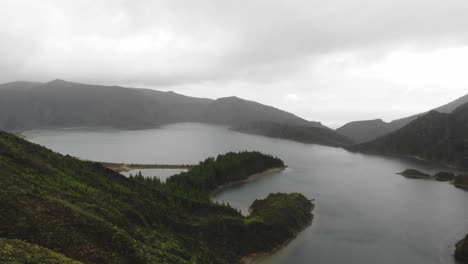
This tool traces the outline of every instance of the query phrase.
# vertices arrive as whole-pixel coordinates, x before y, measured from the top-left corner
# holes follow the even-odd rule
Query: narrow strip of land
[[[138,169],[188,169],[194,166],[195,165],[181,164],[135,164],[119,163],[101,162],[97,162],[99,163],[105,167],[117,172],[127,172],[131,170]]]

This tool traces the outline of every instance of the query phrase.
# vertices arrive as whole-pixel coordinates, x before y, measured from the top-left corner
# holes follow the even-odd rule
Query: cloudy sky
[[[170,90],[189,95],[214,98],[233,95],[275,106],[311,120],[318,120],[334,128],[351,120],[381,118],[387,121],[433,108],[468,93],[468,1],[464,0],[249,0],[242,1],[222,0],[146,0],[40,0],[0,0],[0,82],[19,80],[48,81],[58,78],[78,82],[144,87],[162,90]]]

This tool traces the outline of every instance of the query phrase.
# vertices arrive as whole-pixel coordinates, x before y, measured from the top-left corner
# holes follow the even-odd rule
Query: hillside
[[[89,85],[73,83],[60,80],[50,82],[30,87],[17,88],[21,85],[14,85],[10,84],[0,89],[0,129],[7,130],[21,130],[47,128],[62,128],[67,127],[94,126],[124,128],[144,128],[153,127],[161,123],[190,121],[197,120],[204,108],[211,100],[207,99],[193,98],[173,93],[138,89],[131,89],[115,86],[109,86]]]
[[[309,122],[290,113],[268,106],[234,97],[221,98],[216,100],[186,96],[171,92],[164,92],[147,89],[137,89],[114,86],[91,85],[75,83],[59,80],[55,80],[44,84],[39,83],[17,82],[0,85],[0,129],[13,131],[30,129],[76,127],[84,126],[124,128],[148,128],[162,124],[182,122],[200,122],[227,125],[235,125],[240,122],[251,121],[275,121],[287,124],[308,124],[322,126],[316,122]]]
[[[292,114],[273,107],[246,100],[234,96],[232,97],[228,97],[217,99],[208,106],[202,116],[202,121],[209,123],[226,124],[224,125],[234,126],[246,123],[259,121],[260,122],[274,122],[286,125],[305,125],[326,128],[318,122],[311,122],[296,116]]]
[[[18,264],[22,263],[35,264],[45,263],[50,264],[81,264],[81,262],[75,261],[68,258],[60,254],[39,246],[18,240],[12,239],[4,239],[0,238],[0,262],[4,264]]]
[[[348,123],[335,130],[342,135],[352,140],[357,144],[365,142],[370,141],[384,135],[397,130],[417,119],[417,118],[425,113],[415,115],[395,120],[387,123],[379,119],[373,120],[356,121]],[[462,105],[468,102],[468,94],[447,104],[440,106],[432,110],[442,113],[450,113]]]
[[[216,100],[186,96],[172,92],[165,92],[147,89],[137,89],[114,86],[91,85],[75,83],[59,80],[46,83],[17,82],[0,85],[0,129],[8,131],[20,131],[36,129],[64,128],[75,127],[111,127],[121,129],[133,129],[152,128],[164,124],[183,122],[197,122],[237,127],[244,124],[255,122],[258,129],[253,133],[263,133],[263,135],[277,137],[276,135],[270,135],[270,126],[259,128],[258,123],[274,123],[291,127],[295,126],[291,134],[285,134],[288,130],[283,130],[284,138],[306,142],[327,145],[338,145],[333,139],[330,144],[329,138],[337,138],[334,131],[317,122],[305,120],[295,115],[273,107],[235,97],[220,98]],[[321,136],[307,136],[307,140],[302,140],[297,134],[311,134],[309,127],[315,127],[322,128]],[[249,129],[239,130],[249,134]],[[303,127],[306,131],[300,132]]]
[[[0,261],[14,259],[10,263],[21,263],[25,253],[48,259],[38,263],[70,263],[74,260],[86,263],[238,263],[243,256],[258,252],[267,252],[282,244],[311,222],[312,203],[300,194],[276,194],[261,201],[266,205],[255,209],[256,214],[245,217],[229,206],[214,203],[209,200],[209,193],[220,184],[245,178],[251,174],[285,164],[279,159],[256,152],[229,153],[202,162],[185,173],[176,176],[166,184],[156,179],[146,179],[142,177],[127,178],[95,163],[82,161],[55,153],[43,147],[28,142],[8,133],[0,132],[0,184],[2,188],[0,195]]]
[[[464,104],[458,108],[451,114],[441,113],[432,111],[420,117],[398,130],[369,142],[356,145],[349,149],[357,151],[395,155],[413,156],[432,161],[440,162],[460,167],[468,167],[468,152],[467,148],[468,136],[468,104]]]
[[[274,122],[251,122],[247,123],[243,123],[233,127],[231,129],[242,132],[267,136],[276,138],[287,139],[305,143],[318,144],[330,146],[345,146],[351,144],[351,140],[327,128],[316,127],[309,125],[293,125],[281,124]]]
[[[388,133],[389,129],[389,124],[385,122],[380,119],[376,119],[374,120],[356,121],[348,123],[337,129],[336,128],[336,132],[351,139],[353,142],[358,143],[364,142],[370,139],[384,135]]]

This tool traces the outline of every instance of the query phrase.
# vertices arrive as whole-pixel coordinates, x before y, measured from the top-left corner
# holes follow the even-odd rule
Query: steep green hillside
[[[434,111],[420,117],[407,125],[396,131],[372,141],[353,146],[351,150],[364,152],[397,155],[412,156],[431,161],[441,162],[459,167],[468,167],[468,104],[465,104],[450,114],[439,113]]]
[[[60,254],[36,245],[13,239],[4,239],[0,238],[0,263],[7,264],[22,264],[20,263],[37,264],[47,263],[54,264],[79,264],[82,262],[75,261],[68,258]]]
[[[257,252],[269,251],[291,238],[293,232],[298,232],[310,223],[312,204],[300,194],[279,194],[272,198],[268,197],[265,201],[284,200],[267,207],[254,209],[255,214],[245,217],[229,206],[212,203],[208,198],[209,192],[220,184],[234,180],[246,178],[250,174],[283,165],[282,160],[256,152],[230,153],[202,162],[187,173],[176,176],[166,184],[140,177],[126,178],[96,163],[81,161],[68,156],[63,156],[4,132],[0,132],[0,184],[2,188],[0,195],[0,238],[23,240],[25,254],[37,249],[36,245],[64,255],[68,258],[86,263],[237,263],[242,256]],[[12,253],[0,251],[0,259],[11,258]],[[281,221],[281,219],[295,219],[295,221]],[[56,263],[52,260],[44,263]]]
[[[370,141],[390,133],[399,129],[403,127],[411,122],[415,120],[420,116],[425,114],[429,112],[418,114],[403,118],[391,121],[387,123],[379,119],[358,121],[350,122],[335,130],[342,135],[347,137],[354,141],[355,144],[358,144]],[[468,103],[468,94],[467,94],[453,101],[441,106],[432,110],[442,113],[451,113],[464,104]]]

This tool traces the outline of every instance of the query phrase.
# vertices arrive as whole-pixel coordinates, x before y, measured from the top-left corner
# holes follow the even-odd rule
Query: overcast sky
[[[50,81],[58,78],[78,82],[144,87],[173,91],[194,96],[214,98],[233,95],[278,107],[310,120],[316,120],[333,127],[355,120],[381,118],[388,121],[433,108],[468,93],[468,1],[464,0],[267,0],[204,0],[168,1],[148,0],[55,0],[0,0],[0,82],[19,80]]]

